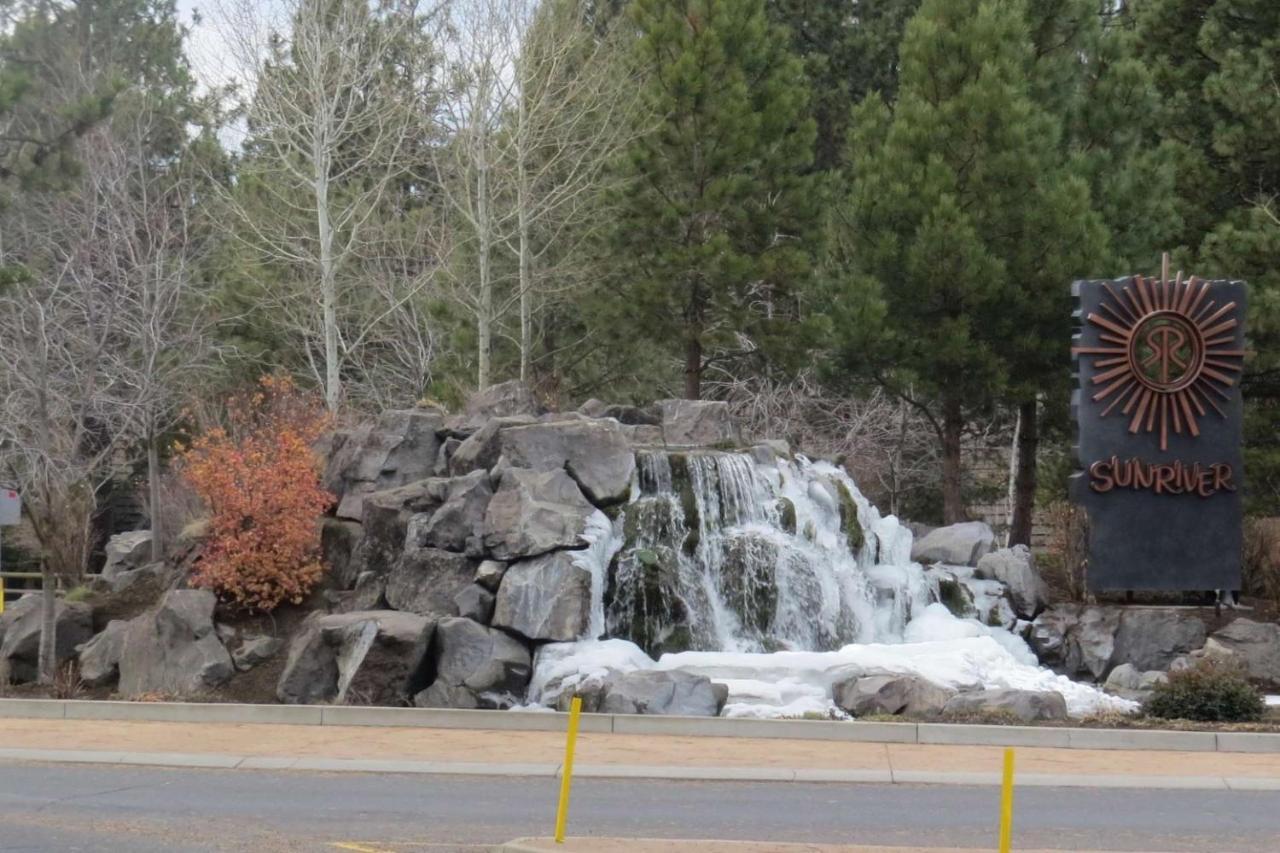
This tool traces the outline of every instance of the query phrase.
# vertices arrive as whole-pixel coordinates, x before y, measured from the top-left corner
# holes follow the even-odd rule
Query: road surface
[[[520,836],[550,834],[559,781],[552,779],[184,769],[0,763],[0,851],[342,851],[403,851],[478,850]],[[829,784],[684,782],[580,779],[573,789],[570,835],[697,838],[993,848],[999,789],[995,787]],[[1274,792],[1029,788],[1016,791],[1015,848],[1194,851],[1274,851],[1280,848],[1280,800]]]

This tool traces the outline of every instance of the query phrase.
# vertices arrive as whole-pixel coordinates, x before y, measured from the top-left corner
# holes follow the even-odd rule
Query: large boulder
[[[415,516],[433,512],[448,500],[451,480],[444,478],[428,478],[395,488],[370,494],[364,499],[364,532],[354,566],[357,576],[360,572],[369,571],[384,575],[393,567],[405,549],[410,522]]]
[[[856,717],[879,714],[919,716],[938,714],[956,693],[953,689],[941,686],[917,676],[909,675],[882,674],[855,677],[833,685],[833,698],[837,706]]]
[[[1113,668],[1104,685],[1104,689],[1108,692],[1133,701],[1142,702],[1150,696],[1156,685],[1169,681],[1166,672],[1156,670],[1143,672],[1131,664],[1125,663]]]
[[[712,683],[708,677],[677,671],[640,670],[612,677],[607,680],[604,697],[600,709],[603,713],[696,716],[718,716],[727,699],[728,691],[725,685]]]
[[[473,582],[478,562],[463,554],[432,548],[412,548],[403,554],[386,580],[385,599],[391,608],[425,615],[432,614],[444,616],[457,614],[456,596]]]
[[[1059,604],[1045,610],[1033,621],[1028,641],[1042,663],[1071,677],[1103,680],[1112,668],[1126,663],[1131,664],[1140,672],[1168,669],[1174,660],[1204,646],[1206,625],[1196,611],[1184,608],[1097,606]]]
[[[483,541],[492,556],[503,561],[537,556],[557,549],[586,547],[589,543],[584,536],[589,518],[598,511],[584,496],[573,480],[562,470],[539,472],[515,468],[504,470],[499,488],[489,503],[485,517]]]
[[[506,634],[463,618],[444,618],[439,621],[427,654],[435,671],[435,681],[414,696],[414,704],[420,707],[477,708],[505,708],[523,701],[532,670],[530,652],[522,643]]]
[[[612,420],[571,420],[514,427],[503,430],[500,437],[502,459],[508,466],[543,471],[564,469],[577,483],[586,497],[599,507],[624,501],[629,497],[636,466],[634,454],[618,423]]]
[[[34,681],[37,677],[42,618],[42,593],[26,595],[8,607],[0,618],[0,672],[7,669],[11,680],[18,682]],[[68,602],[55,598],[55,660],[59,664],[75,656],[77,647],[92,638],[92,608],[84,602]]]
[[[151,560],[152,533],[148,530],[141,530],[115,534],[109,538],[104,548],[105,560],[101,573],[104,578],[110,580],[122,573],[139,568]]]
[[[1064,604],[1051,607],[1042,612],[1032,624],[1028,641],[1041,663],[1067,675],[1101,680],[1112,665],[1115,643],[1115,636],[1120,624],[1120,612],[1118,608]]]
[[[1034,555],[1026,545],[1016,545],[1011,548],[994,551],[983,556],[978,560],[975,575],[980,578],[999,581],[1007,586],[1016,615],[1031,620],[1043,609],[1048,599],[1048,591],[1035,566]]]
[[[98,687],[112,683],[118,678],[120,660],[124,650],[124,644],[129,625],[128,620],[111,620],[104,630],[79,647],[79,678],[86,687]]]
[[[579,639],[589,626],[592,596],[592,577],[589,571],[575,564],[576,555],[571,552],[560,551],[512,564],[505,573],[498,591],[492,624],[515,632],[531,640],[567,641]]]
[[[155,693],[176,696],[196,694],[225,683],[235,672],[230,655],[215,631],[213,616],[217,601],[215,595],[207,590],[184,589],[167,592],[155,611],[143,614],[130,621],[119,660],[120,691],[125,697]]]
[[[1243,618],[1238,618],[1212,635],[1212,641],[1233,653],[1243,664],[1250,678],[1271,687],[1280,687],[1280,625],[1273,623],[1261,623]]]
[[[434,634],[435,619],[422,615],[386,610],[331,614],[311,614],[291,641],[286,663],[277,686],[277,698],[285,704],[312,704],[321,703],[401,706],[430,679],[424,653]]]
[[[467,417],[474,420],[517,415],[536,415],[542,413],[542,409],[529,386],[517,379],[496,384],[475,392],[468,398],[464,410]]]
[[[990,689],[957,694],[948,701],[943,710],[943,714],[962,716],[989,713],[998,713],[1011,715],[1023,723],[1045,720],[1067,720],[1067,709],[1064,696],[1056,691],[1038,691],[1007,689]]]
[[[1115,666],[1128,663],[1141,672],[1156,670],[1167,670],[1175,659],[1202,647],[1206,639],[1206,625],[1196,611],[1183,608],[1161,608],[1129,607],[1123,609],[1115,636],[1111,663]]]
[[[993,549],[995,538],[991,527],[985,523],[973,521],[960,523],[934,529],[915,541],[911,551],[911,561],[923,563],[940,563],[959,566],[977,566],[979,560]]]
[[[432,512],[413,516],[408,524],[407,543],[421,547],[436,548],[479,556],[483,554],[482,540],[485,514],[493,492],[487,471],[477,471],[448,481],[446,500]]]
[[[335,589],[344,590],[352,587],[363,568],[358,549],[364,534],[363,526],[359,523],[339,518],[324,518],[321,528],[321,552],[323,560],[329,571],[330,586]]]
[[[385,412],[375,421],[334,437],[332,450],[323,477],[324,486],[339,498],[336,516],[358,521],[363,520],[365,496],[373,492],[382,491],[429,477],[433,472],[441,440],[437,434],[444,424],[444,413],[433,409],[411,409]]]
[[[467,437],[449,454],[447,464],[450,475],[459,476],[475,471],[489,471],[497,464],[502,454],[501,433],[508,428],[532,424],[537,422],[535,418],[525,415],[519,415],[511,417],[495,418],[487,421]]]
[[[662,435],[666,445],[685,446],[712,446],[724,444],[741,444],[741,436],[727,404],[723,402],[676,399],[669,399],[656,402],[661,415]]]

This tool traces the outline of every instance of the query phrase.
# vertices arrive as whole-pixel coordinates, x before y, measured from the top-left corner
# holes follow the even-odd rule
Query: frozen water
[[[653,668],[702,674],[730,688],[724,715],[749,717],[821,715],[844,716],[832,703],[833,684],[866,671],[913,674],[956,689],[1007,688],[1061,691],[1072,715],[1134,709],[1134,704],[1042,669],[1025,641],[1007,629],[1018,625],[1002,583],[974,578],[972,569],[957,566],[925,570],[910,561],[912,533],[893,516],[880,516],[843,470],[827,463],[746,453],[703,451],[640,451],[631,499],[614,522],[597,512],[587,527],[588,546],[575,559],[593,575],[591,627],[581,642],[548,644],[536,652],[529,702],[551,704],[561,691],[616,673]],[[943,605],[942,583],[950,584],[952,600]]]

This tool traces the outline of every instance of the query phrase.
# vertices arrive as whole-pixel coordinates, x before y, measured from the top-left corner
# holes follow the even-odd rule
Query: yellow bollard
[[[1004,752],[1003,777],[999,845],[999,853],[1011,853],[1011,835],[1013,811],[1014,749],[1006,748]]]
[[[562,779],[555,831],[555,843],[564,844],[570,793],[574,754],[581,710],[581,698],[576,696],[572,700],[568,729],[565,758],[562,770]]]
[[[0,576],[0,615],[4,614],[5,606],[5,591],[4,578]]]

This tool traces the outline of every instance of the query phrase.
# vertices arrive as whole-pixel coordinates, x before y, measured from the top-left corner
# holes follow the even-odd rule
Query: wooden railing
[[[31,591],[38,591],[41,587],[40,581],[42,577],[41,572],[0,571],[0,587],[3,591],[3,598],[6,603],[11,602]],[[20,587],[11,581],[34,581],[34,584],[24,582]]]

